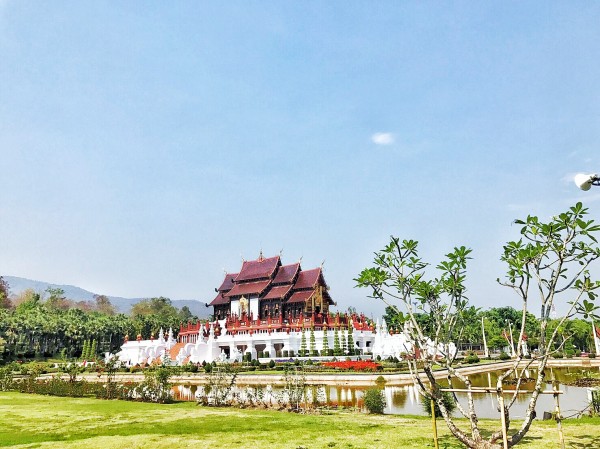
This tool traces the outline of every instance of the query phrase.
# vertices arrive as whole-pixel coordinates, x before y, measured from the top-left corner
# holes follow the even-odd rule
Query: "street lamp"
[[[578,188],[584,191],[588,191],[592,185],[596,186],[600,186],[600,176],[596,174],[578,174],[574,176],[574,181]]]

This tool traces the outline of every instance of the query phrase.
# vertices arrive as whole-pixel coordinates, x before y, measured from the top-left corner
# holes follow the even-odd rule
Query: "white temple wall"
[[[230,305],[230,311],[231,315],[240,315],[240,301],[238,300],[231,300]]]
[[[249,299],[249,310],[251,315],[255,317],[259,317],[259,301],[258,297],[254,297]]]

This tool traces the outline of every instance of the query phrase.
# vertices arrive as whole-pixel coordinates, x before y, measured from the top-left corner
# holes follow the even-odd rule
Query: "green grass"
[[[65,398],[14,393],[0,393],[0,447],[41,448],[125,448],[130,449],[164,447],[189,448],[252,448],[256,447],[296,449],[343,448],[433,448],[431,425],[429,418],[406,416],[378,416],[339,411],[323,414],[309,414],[305,415],[265,410],[242,410],[230,408],[219,409],[199,407],[189,402],[166,405],[147,404],[134,402]],[[586,419],[565,422],[565,432],[568,448],[600,448],[600,419]],[[550,449],[558,447],[555,422],[535,422],[525,444],[517,446],[529,449]],[[443,422],[439,421],[440,448],[461,448],[448,433]],[[484,426],[491,427],[494,423],[484,421]],[[466,421],[460,424],[466,428]]]

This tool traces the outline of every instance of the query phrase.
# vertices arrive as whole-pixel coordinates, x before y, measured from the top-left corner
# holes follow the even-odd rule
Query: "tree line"
[[[145,299],[133,305],[129,314],[118,313],[107,297],[103,295],[96,295],[93,301],[74,301],[65,297],[63,289],[49,287],[43,294],[30,289],[16,295],[10,293],[10,287],[0,275],[0,362],[5,361],[51,357],[63,354],[70,358],[81,357],[86,341],[97,341],[94,357],[109,352],[117,352],[127,336],[134,340],[138,334],[148,339],[152,334],[157,337],[161,328],[167,331],[172,327],[175,334],[179,329],[179,323],[197,319],[185,305],[181,310],[172,305],[169,298],[159,297]]]
[[[503,350],[510,347],[510,336],[512,331],[512,341],[514,345],[518,344],[522,312],[510,307],[491,308],[484,311],[471,305],[462,312],[460,319],[460,331],[455,342],[461,350],[482,349],[484,345],[483,341],[482,318],[487,345],[490,350]],[[561,345],[565,355],[576,355],[579,351],[586,352],[595,352],[592,330],[592,322],[574,317],[565,321],[559,330],[560,338],[556,344]],[[540,327],[539,320],[532,314],[528,312],[525,327],[527,345],[530,350],[537,349],[540,341]],[[408,316],[398,312],[394,306],[387,306],[384,318],[389,329],[397,332],[401,332]],[[420,325],[427,331],[433,333],[433,318],[427,314],[419,313],[415,315]],[[551,335],[560,323],[560,319],[551,319],[545,333]]]

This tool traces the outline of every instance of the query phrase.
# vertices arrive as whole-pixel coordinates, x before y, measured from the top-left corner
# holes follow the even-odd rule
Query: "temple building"
[[[337,304],[332,299],[321,267],[303,271],[300,262],[283,266],[280,256],[265,258],[261,253],[257,260],[244,261],[238,273],[227,273],[221,284],[216,290],[216,296],[207,306],[213,307],[213,320],[181,323],[176,340],[170,330],[167,339],[161,331],[158,339],[143,340],[140,335],[135,341],[126,341],[117,356],[126,365],[161,363],[184,364],[218,361],[240,361],[245,354],[253,359],[263,359],[299,357],[324,358],[336,356],[399,356],[414,350],[405,333],[395,334],[388,333],[385,325],[376,325],[362,314],[333,313],[329,308]]]
[[[330,305],[335,305],[329,294],[329,288],[324,279],[321,267],[303,271],[299,262],[294,264],[282,265],[280,256],[264,258],[262,252],[257,260],[243,262],[240,273],[227,273],[221,285],[216,291],[217,295],[210,304],[214,309],[214,319],[219,320],[234,316],[248,316],[250,320],[271,318],[277,320],[288,321],[313,314],[328,314]]]

